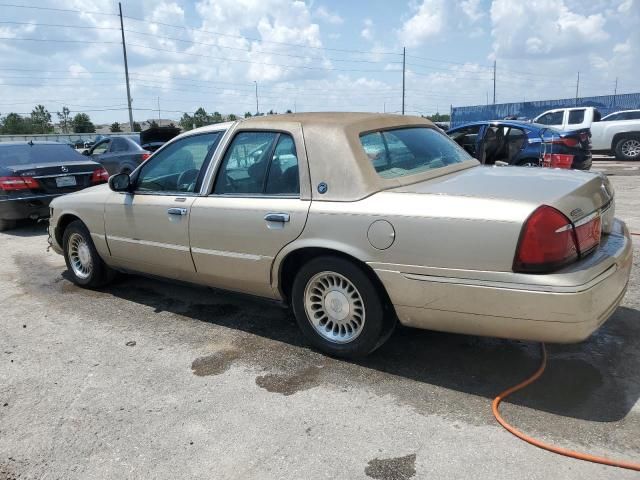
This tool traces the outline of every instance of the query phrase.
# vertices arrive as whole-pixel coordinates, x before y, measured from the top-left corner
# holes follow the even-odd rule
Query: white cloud
[[[314,12],[314,16],[321,20],[334,25],[340,25],[344,23],[344,20],[339,14],[331,12],[324,6],[319,6]]]
[[[362,29],[360,34],[362,38],[371,41],[374,39],[374,25],[373,21],[369,18],[368,18],[364,20],[364,28]]]
[[[492,33],[494,40],[494,53],[496,57],[509,58],[545,57],[552,58],[583,53],[591,45],[598,45],[610,36],[605,30],[605,17],[601,14],[583,15],[570,10],[563,0],[537,0],[532,4],[522,2],[518,0],[494,0],[491,7]]]
[[[481,0],[465,0],[460,3],[461,9],[466,16],[472,23],[480,20],[486,14],[482,11]]]
[[[428,39],[440,35],[443,31],[445,24],[445,12],[446,6],[444,0],[423,0],[422,4],[414,8],[414,15],[404,23],[398,32],[398,38],[404,46],[411,47],[417,46],[425,42]]]

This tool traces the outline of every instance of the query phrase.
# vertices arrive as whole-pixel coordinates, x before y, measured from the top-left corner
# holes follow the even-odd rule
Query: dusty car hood
[[[529,203],[533,207],[544,204],[553,206],[575,221],[608,204],[612,198],[613,190],[607,178],[600,174],[570,170],[518,167],[488,167],[480,166],[434,179],[393,189],[394,192],[405,193],[474,197],[486,199],[498,199]]]

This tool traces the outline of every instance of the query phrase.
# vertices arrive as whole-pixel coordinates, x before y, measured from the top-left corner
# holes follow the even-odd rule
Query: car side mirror
[[[82,155],[89,156],[90,156],[90,154],[89,150],[83,150],[82,153]]]
[[[115,192],[129,192],[131,188],[131,179],[128,173],[120,173],[109,177],[108,184],[111,190]]]

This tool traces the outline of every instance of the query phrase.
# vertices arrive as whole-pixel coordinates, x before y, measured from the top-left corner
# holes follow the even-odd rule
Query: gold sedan
[[[624,223],[614,218],[614,193],[607,179],[600,174],[535,168],[483,167],[427,120],[415,117],[358,113],[311,113],[262,117],[196,129],[176,137],[131,174],[114,175],[107,184],[56,199],[52,204],[50,230],[53,248],[64,255],[72,280],[81,287],[98,288],[112,279],[116,271],[150,274],[275,299],[291,305],[304,336],[316,347],[332,355],[348,357],[366,355],[382,344],[398,322],[413,327],[461,333],[554,342],[575,342],[585,339],[615,311],[625,292],[632,262],[630,237]]]

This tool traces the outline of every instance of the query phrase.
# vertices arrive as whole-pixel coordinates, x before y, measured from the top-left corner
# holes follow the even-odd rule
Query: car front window
[[[205,134],[194,135],[183,138],[166,147],[155,155],[143,166],[138,176],[136,190],[143,192],[164,192],[171,193],[176,192],[195,193],[197,182],[206,160],[217,144],[221,135],[219,131]]]
[[[473,159],[468,153],[446,135],[432,128],[422,127],[413,127],[368,133],[360,136],[362,148],[376,171],[382,178],[397,178],[464,162]]]

